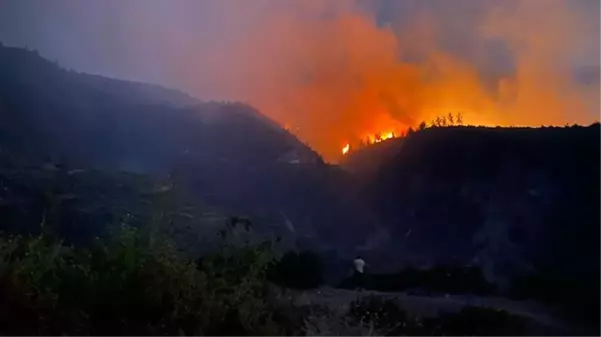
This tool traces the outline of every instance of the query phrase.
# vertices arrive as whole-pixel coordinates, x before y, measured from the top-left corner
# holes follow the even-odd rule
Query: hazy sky
[[[298,128],[299,135],[331,159],[335,158],[343,144],[373,132],[399,130],[450,111],[463,112],[466,121],[478,124],[526,125],[584,123],[599,119],[600,0],[204,0],[2,0],[0,4],[0,41],[8,45],[27,46],[68,68],[115,77],[152,82],[180,88],[202,99],[234,99],[248,101],[279,122]]]

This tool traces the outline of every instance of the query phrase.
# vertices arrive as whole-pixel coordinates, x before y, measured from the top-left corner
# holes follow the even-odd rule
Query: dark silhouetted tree
[[[451,126],[455,125],[455,119],[454,115],[450,112],[448,115],[447,119],[448,121],[448,125]]]
[[[418,129],[420,131],[422,131],[426,129],[427,127],[427,125],[425,121],[423,121],[419,124]]]
[[[457,113],[457,115],[456,119],[457,125],[463,125],[463,117],[461,113]]]

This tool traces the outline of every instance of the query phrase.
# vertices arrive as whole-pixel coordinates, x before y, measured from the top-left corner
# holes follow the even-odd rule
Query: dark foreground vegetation
[[[148,335],[279,334],[278,326],[273,323],[273,315],[262,295],[265,272],[270,261],[267,244],[233,249],[226,244],[213,253],[206,255],[199,266],[184,257],[168,240],[146,235],[132,228],[122,227],[107,242],[99,240],[89,247],[76,249],[65,246],[48,235],[33,237],[2,237],[0,252],[0,307],[0,333],[18,335]]]
[[[381,300],[377,298],[367,298],[361,301],[357,301],[351,304],[350,316],[360,321],[371,322],[373,328],[380,334],[388,336],[411,335],[463,335],[467,336],[496,334],[501,335],[527,335],[530,331],[529,323],[527,319],[509,314],[505,311],[486,308],[466,307],[457,313],[444,313],[437,317],[425,318],[411,317],[394,302],[390,300]]]
[[[433,318],[411,317],[396,303],[375,298],[354,302],[345,315],[334,317],[327,313],[317,323],[315,314],[324,308],[286,308],[297,312],[296,316],[282,314],[266,293],[270,266],[277,265],[269,242],[238,247],[229,244],[226,236],[219,247],[196,262],[177,249],[167,238],[159,234],[151,234],[126,226],[121,226],[106,240],[99,239],[87,248],[75,248],[64,245],[49,233],[29,237],[17,236],[3,236],[0,240],[0,334],[7,335],[250,335],[314,334],[427,335],[480,335],[501,334],[520,335],[528,332],[527,320],[497,310],[468,307],[458,313],[446,314]]]

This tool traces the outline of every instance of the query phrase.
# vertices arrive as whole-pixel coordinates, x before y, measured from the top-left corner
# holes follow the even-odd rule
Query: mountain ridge
[[[174,91],[147,96],[151,93],[162,92],[162,88],[68,71],[30,51],[0,46],[0,120],[0,146],[42,165],[49,162],[70,169],[98,169],[110,171],[126,171],[175,180],[187,189],[191,197],[216,203],[236,214],[270,218],[284,228],[289,221],[297,233],[287,233],[298,238],[300,245],[310,247],[330,246],[348,250],[360,243],[372,224],[369,213],[356,200],[351,177],[337,167],[325,163],[319,154],[248,104],[236,102],[201,102]],[[353,230],[341,236],[336,234],[338,223],[347,223]]]

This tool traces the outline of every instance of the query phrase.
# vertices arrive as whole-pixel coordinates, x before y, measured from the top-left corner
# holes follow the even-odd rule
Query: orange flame
[[[388,132],[380,132],[372,135],[368,135],[366,138],[367,143],[370,144],[379,143],[385,140],[395,138],[395,133],[391,131],[386,131]]]
[[[345,155],[349,152],[350,148],[350,144],[347,143],[342,149],[342,154]]]
[[[566,0],[473,1],[468,14],[464,13],[465,1],[460,6],[448,1],[387,1],[386,25],[375,17],[381,5],[357,6],[357,1],[305,0],[263,1],[212,1],[209,12],[217,18],[209,21],[225,25],[213,27],[224,36],[216,43],[210,43],[215,35],[201,33],[202,29],[191,29],[182,35],[172,24],[162,31],[170,47],[158,49],[166,53],[160,68],[167,76],[164,80],[201,98],[233,98],[247,102],[276,121],[290,123],[295,134],[330,161],[340,158],[341,146],[348,142],[355,148],[350,137],[362,139],[365,131],[395,130],[399,132],[459,110],[473,124],[537,126],[541,124],[590,123],[599,113],[599,84],[585,85],[573,79],[572,69],[577,63],[598,67],[599,26],[587,15],[597,15]],[[153,15],[153,21],[131,26],[127,34],[139,34],[146,47],[147,24],[157,24]]]
[[[398,136],[392,131],[389,131],[385,132],[381,132],[373,134],[370,134],[364,137],[364,143],[368,145],[376,144],[389,139],[395,138]],[[342,149],[342,154],[345,155],[349,153],[351,148],[350,144],[348,142]]]

